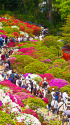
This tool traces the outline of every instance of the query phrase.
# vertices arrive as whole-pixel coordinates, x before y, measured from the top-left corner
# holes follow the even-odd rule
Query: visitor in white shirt
[[[52,88],[52,93],[51,91],[52,99],[54,97],[55,93],[54,88]]]
[[[67,92],[68,94],[67,89],[64,93],[63,91],[63,95],[62,95],[65,103],[66,103],[68,99],[68,95]]]
[[[65,105],[64,103],[64,109],[66,109],[66,106],[68,98],[68,94],[66,93],[68,93],[66,89],[65,93],[64,91],[62,95]]]

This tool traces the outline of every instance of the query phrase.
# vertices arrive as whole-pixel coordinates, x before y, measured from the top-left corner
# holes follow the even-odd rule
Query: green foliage
[[[25,65],[24,72],[27,73],[31,73],[40,74],[44,74],[48,68],[48,66],[47,66],[43,63],[39,61],[36,61],[32,62],[26,66]]]
[[[62,78],[62,74],[63,70],[61,68],[57,67],[54,67],[52,68],[47,71],[46,72],[46,73],[50,73],[54,75],[54,77],[58,78]]]
[[[62,35],[64,40],[68,43],[69,43],[70,46],[70,15],[68,15],[66,19],[66,24],[62,26],[64,27],[60,28],[62,29]]]
[[[13,33],[14,32],[18,32],[20,31],[16,28],[12,28],[9,26],[4,26],[3,29],[3,30],[9,34]],[[6,24],[2,24],[4,25]]]
[[[66,90],[67,90],[69,95],[70,95],[70,85],[68,84],[69,85],[65,86],[60,89],[62,93],[63,92]]]
[[[56,3],[55,1],[53,5],[55,9],[56,7],[57,11],[58,9],[61,15],[61,19],[63,20],[69,13],[70,15],[70,0],[56,0]]]
[[[63,58],[61,59],[57,59],[52,63],[55,65],[57,65],[65,63],[66,62]]]
[[[51,93],[52,91],[52,89],[53,87],[56,92],[58,88],[57,86],[52,86],[47,89],[50,90]]]
[[[51,47],[53,44],[54,47],[58,47],[58,41],[59,37],[55,36],[46,36],[43,41],[42,45],[44,45],[48,47]]]
[[[41,107],[46,107],[46,104],[42,99],[38,98],[29,98],[27,99],[25,101],[25,99],[22,101],[24,105],[29,105],[29,108],[33,109],[33,110],[38,108]]]
[[[70,69],[65,70],[64,68],[65,72],[64,70],[62,77],[70,83]]]
[[[12,120],[8,114],[0,110],[0,125],[11,124],[12,125],[16,125],[16,123]]]
[[[21,56],[17,55],[14,55],[15,58],[16,56],[16,60],[14,64],[12,64],[14,68],[16,68],[17,71],[25,73],[24,72],[24,67],[28,65],[30,63],[35,61],[35,59],[27,55],[19,55]]]
[[[46,122],[46,125],[61,125],[62,121],[54,120],[50,120]]]

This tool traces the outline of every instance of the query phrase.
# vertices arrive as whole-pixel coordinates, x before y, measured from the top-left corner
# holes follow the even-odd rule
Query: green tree
[[[63,20],[70,12],[70,0],[53,0],[54,4],[53,5],[54,8],[59,11],[61,15],[61,19]]]
[[[64,27],[60,28],[62,29],[62,35],[64,40],[70,45],[70,15],[68,15],[66,19],[66,24],[62,26]]]

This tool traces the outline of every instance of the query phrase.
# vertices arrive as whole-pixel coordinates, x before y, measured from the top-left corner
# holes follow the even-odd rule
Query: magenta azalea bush
[[[48,73],[44,74],[39,74],[40,78],[41,76],[43,80],[44,78],[45,76],[47,81],[48,79],[48,81],[54,78],[54,77],[51,73]]]
[[[24,107],[23,102],[22,104],[21,98],[17,95],[15,95],[9,94],[9,96],[12,101],[12,102],[16,102],[18,104],[22,107]]]
[[[8,80],[7,79],[5,80],[0,82],[0,84],[4,85],[2,86],[7,86],[8,87],[12,90],[13,94],[19,92],[24,92],[29,93],[31,92],[25,89],[22,89],[22,88],[14,84]]]
[[[49,84],[49,86],[57,86],[59,88],[66,86],[68,83],[66,80],[58,78],[55,78],[51,80]]]
[[[38,119],[40,118],[38,117],[36,112],[34,110],[30,109],[27,109],[23,111],[23,113],[30,114],[37,118]]]
[[[11,63],[15,63],[16,57],[11,57],[10,59]]]

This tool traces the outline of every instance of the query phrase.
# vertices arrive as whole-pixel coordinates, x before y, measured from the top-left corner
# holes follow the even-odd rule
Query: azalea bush
[[[63,70],[61,68],[57,67],[55,67],[51,66],[49,70],[46,71],[46,73],[50,73],[54,75],[54,77],[58,78],[62,78],[63,72]]]
[[[54,78],[54,77],[51,73],[47,73],[45,74],[39,74],[41,78],[42,76],[43,80],[45,76],[46,78],[46,80],[50,81],[50,80]]]
[[[70,95],[70,84],[69,84],[65,86],[60,89],[62,93],[63,92],[66,90],[68,91],[69,97]]]
[[[57,86],[59,88],[66,86],[68,83],[66,80],[58,78],[54,78],[56,79],[53,79],[50,81],[49,86]]]
[[[12,57],[10,58],[11,61],[14,60],[14,63],[12,63],[13,66],[17,71],[24,73],[24,67],[27,66],[29,63],[34,62],[36,60],[28,55],[21,55],[19,56],[19,54],[16,55],[12,55]],[[15,57],[13,58],[13,56]],[[15,59],[15,60],[14,60]]]
[[[48,47],[52,46],[52,45],[56,47],[57,46],[57,42],[58,38],[56,35],[56,37],[52,36],[46,36],[44,39],[42,44],[43,44]]]
[[[32,98],[29,98],[25,100],[22,101],[24,105],[27,105],[28,103],[29,107],[29,108],[33,109],[33,110],[38,108],[39,107],[46,107],[46,104],[42,99],[38,98],[34,98],[36,97]]]
[[[30,109],[27,109],[23,111],[23,113],[30,114],[37,118],[38,120],[39,118],[37,114],[34,110]]]
[[[16,37],[21,35],[21,31],[25,33],[23,34],[28,33],[30,35],[39,35],[41,30],[41,28],[33,24],[32,25],[26,22],[20,21],[18,18],[18,20],[13,17],[9,16],[6,18],[8,19],[4,18],[8,15],[5,16],[1,18],[0,17],[0,21],[2,24],[2,29],[6,32],[7,36],[10,35],[12,35]],[[11,18],[8,18],[9,17]]]
[[[43,63],[39,61],[35,61],[33,62],[32,62],[26,66],[25,65],[24,72],[27,73],[31,73],[40,74],[38,73],[43,74],[44,74],[48,68],[48,66]]]
[[[70,83],[70,69],[65,71],[64,70],[62,77]]]
[[[28,90],[24,89],[23,89],[20,87],[14,84],[8,80],[7,79],[5,80],[0,82],[1,85],[6,86],[10,88],[12,90],[13,94],[19,92],[23,92],[30,93]]]
[[[5,125],[5,124],[10,125],[16,125],[16,122],[15,121],[11,119],[10,115],[0,110],[0,124]]]
[[[56,86],[50,86],[49,85],[48,90],[50,90],[50,92],[52,92],[52,88],[54,88],[54,91],[57,91],[58,87]]]
[[[18,121],[16,123],[20,122],[21,123],[26,123],[24,124],[28,123],[28,125],[32,123],[32,124],[37,125],[41,125],[40,121],[35,117],[33,115],[29,114],[23,113],[21,107],[19,105],[20,103],[19,101],[19,104],[15,104],[17,103],[17,99],[19,99],[15,97],[17,96],[13,96],[13,98],[9,97],[8,93],[4,93],[4,92],[1,88],[0,90],[0,100],[1,98],[0,103],[0,109],[9,114],[10,114],[11,118],[15,120],[16,121]],[[15,100],[16,98],[16,102],[12,102]]]

